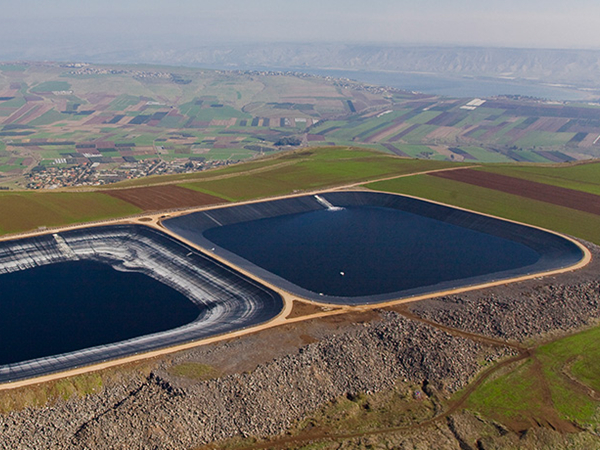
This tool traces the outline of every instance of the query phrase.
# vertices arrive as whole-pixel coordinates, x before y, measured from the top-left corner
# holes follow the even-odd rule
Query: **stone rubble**
[[[30,408],[0,416],[0,448],[15,449],[68,448],[73,449],[96,448],[119,449],[183,449],[234,436],[266,436],[283,432],[294,422],[340,395],[375,392],[391,388],[399,378],[421,383],[426,380],[452,392],[464,387],[480,368],[478,361],[490,353],[495,358],[505,354],[507,350],[485,348],[475,342],[451,335],[419,322],[409,320],[394,312],[381,311],[381,319],[362,325],[349,325],[317,342],[301,347],[299,351],[260,365],[250,373],[236,373],[213,380],[183,383],[163,370],[156,370],[146,379],[130,385],[107,388],[99,394],[70,400],[47,408]]]
[[[585,268],[559,275],[469,292],[463,294],[422,301],[411,305],[411,311],[421,317],[452,328],[496,338],[521,342],[528,339],[560,334],[596,324],[600,318],[600,247],[590,243],[584,243],[592,253],[592,261]]]

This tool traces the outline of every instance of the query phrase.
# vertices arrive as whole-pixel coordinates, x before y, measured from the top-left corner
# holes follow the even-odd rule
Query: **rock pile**
[[[130,386],[107,389],[101,394],[71,400],[49,408],[24,410],[0,417],[0,448],[109,448],[120,449],[143,448],[182,449],[233,436],[267,435],[281,433],[295,421],[339,395],[378,391],[392,387],[396,380],[405,378],[420,383],[427,380],[451,392],[461,388],[476,374],[483,353],[498,355],[503,351],[482,348],[480,344],[445,333],[427,325],[406,319],[394,312],[381,312],[381,319],[362,325],[349,325],[317,342],[304,346],[297,352],[260,365],[250,373],[236,373],[212,380],[192,383],[181,383],[165,371],[158,371],[146,379]]]

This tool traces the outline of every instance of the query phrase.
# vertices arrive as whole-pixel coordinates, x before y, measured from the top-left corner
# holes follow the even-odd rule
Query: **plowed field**
[[[150,211],[199,206],[223,203],[225,200],[214,196],[176,186],[168,185],[160,186],[112,190],[107,190],[102,192],[113,197],[123,200],[140,208],[146,211]]]
[[[574,209],[598,215],[600,215],[600,197],[589,193],[579,191],[521,179],[497,174],[470,169],[432,173],[431,176],[443,178],[517,195],[528,198]]]

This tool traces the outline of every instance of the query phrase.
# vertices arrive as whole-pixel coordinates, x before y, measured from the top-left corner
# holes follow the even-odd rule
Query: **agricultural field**
[[[284,155],[277,159],[282,163],[274,165],[259,172],[244,174],[232,177],[186,183],[180,186],[214,195],[233,201],[238,201],[293,193],[302,190],[312,190],[369,180],[451,167],[453,163],[422,160],[409,160],[391,157],[382,153],[359,149],[332,148],[315,151],[306,150]]]
[[[600,195],[600,163],[596,163],[557,166],[550,169],[548,167],[533,165],[525,165],[519,166],[507,165],[487,166],[480,169],[486,172],[504,175],[559,187]]]
[[[44,188],[80,185],[99,185],[156,174],[192,172],[254,158],[279,150],[289,144],[299,145],[306,140],[306,130],[318,122],[349,114],[350,108],[357,113],[393,103],[381,88],[366,88],[356,83],[341,84],[337,81],[299,74],[207,71],[139,66],[102,67],[79,64],[25,63],[16,68],[12,65],[0,64],[0,158],[0,184],[12,187]],[[76,167],[76,174],[64,173]],[[139,165],[144,160],[154,164]]]
[[[107,191],[103,191],[105,194],[133,205],[145,211],[150,211],[210,205],[223,203],[223,199],[173,185],[159,186],[128,189],[115,189]]]
[[[18,65],[0,63],[0,185],[12,188],[44,189],[70,186],[101,185],[158,174],[176,174],[192,172],[252,159],[295,146],[349,145],[375,149],[409,158],[462,162],[522,162],[553,163],[586,159],[600,155],[600,106],[558,103],[528,98],[454,99],[362,84],[351,80],[326,78],[294,73],[196,70],[183,68],[139,66],[100,66],[83,64],[23,63]]]
[[[470,106],[474,100],[429,97],[421,100],[397,104],[378,115],[364,114],[354,117],[346,123],[328,127],[328,123],[323,123],[311,130],[316,135],[310,139],[337,142],[344,141],[377,144],[398,155],[425,158],[443,157],[448,160],[487,162],[564,162],[599,156],[600,146],[600,108],[554,104],[538,100],[498,98],[478,101],[481,106]],[[429,147],[418,152],[413,151],[415,146]]]
[[[79,223],[90,222],[126,216],[142,212],[142,210],[127,202],[97,192],[77,193],[60,192],[53,193],[21,192],[17,193],[7,192],[0,192],[0,208],[2,212],[0,220],[0,235],[21,232],[26,230]]]

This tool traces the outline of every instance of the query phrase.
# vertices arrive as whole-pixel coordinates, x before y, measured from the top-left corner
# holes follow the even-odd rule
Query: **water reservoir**
[[[417,199],[396,195],[361,191],[357,192],[336,192],[242,205],[205,211],[167,220],[165,227],[208,249],[261,278],[298,295],[318,301],[341,304],[367,304],[515,277],[570,266],[580,261],[584,254],[576,244],[556,235],[533,228]]]
[[[0,382],[14,381],[137,354],[255,325],[275,317],[284,306],[281,297],[271,290],[161,232],[144,226],[130,225],[115,225],[74,230],[0,243]]]

